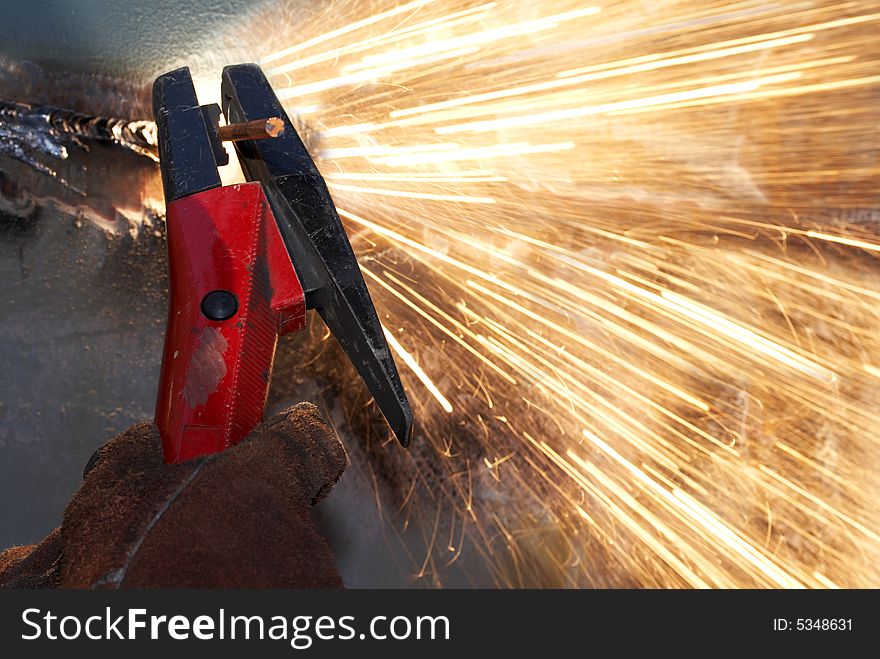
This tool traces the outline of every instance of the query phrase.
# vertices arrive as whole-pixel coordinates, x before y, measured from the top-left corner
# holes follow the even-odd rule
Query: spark
[[[390,112],[389,116],[395,118],[430,112],[451,107],[455,107],[537,92],[542,92],[567,86],[578,85],[595,80],[639,72],[644,72],[666,67],[696,62],[782,46],[810,40],[814,36],[809,34],[781,39],[763,41],[756,44],[749,44],[723,49],[713,46],[709,51],[693,55],[667,58],[625,66],[620,66],[602,71],[579,75],[574,75],[577,71],[559,73],[557,77],[562,79],[552,80],[517,88],[511,88],[480,94],[471,95],[458,99],[454,99]]]
[[[262,63],[269,63],[276,60],[288,57],[296,53],[347,35],[358,30],[410,11],[417,10],[435,0],[414,0],[414,1],[394,7],[385,11],[376,13],[359,20],[321,34],[315,37],[301,41],[294,45],[270,54],[264,55],[262,59]]]
[[[502,182],[507,181],[506,177],[494,175],[489,172],[477,170],[475,171],[463,171],[451,172],[442,175],[427,173],[397,173],[391,174],[375,172],[353,172],[331,173],[324,177],[330,180],[344,180],[425,183],[460,183],[467,181],[472,183],[483,182]]]
[[[806,236],[826,241],[873,251],[880,251],[880,244],[869,242],[851,237],[828,234],[811,230],[804,233]]]
[[[450,0],[335,0],[279,37],[265,39],[262,62],[281,99],[313,133],[318,163],[349,231],[376,304],[394,331],[385,330],[418,415],[412,452],[383,505],[403,515],[408,537],[422,536],[420,549],[404,548],[417,578],[442,586],[446,570],[476,563],[458,557],[477,555],[498,586],[861,587],[880,585],[880,470],[878,326],[880,318],[877,104],[880,57],[874,45],[880,4],[830,0],[797,4],[723,0],[603,3],[551,0],[541,3]],[[390,448],[376,442],[375,457]]]
[[[790,80],[795,76],[787,75],[779,75],[771,78],[704,87],[666,94],[591,106],[524,115],[511,118],[470,122],[454,125],[438,127],[435,131],[439,134],[457,133],[464,131],[483,132],[507,128],[533,125],[573,119],[593,115],[638,109],[643,109],[685,101],[710,98],[715,102],[724,102],[723,96],[737,94],[757,90],[763,85],[773,82]]]
[[[428,193],[365,187],[339,184],[330,182],[329,187],[333,190],[389,196],[438,201],[448,201],[462,203],[494,204],[495,200],[490,197],[480,197],[464,195],[448,195]]]
[[[425,387],[437,401],[446,413],[453,413],[453,408],[451,404],[420,366],[410,352],[406,350],[388,329],[383,327],[385,337],[390,347],[412,371]]]

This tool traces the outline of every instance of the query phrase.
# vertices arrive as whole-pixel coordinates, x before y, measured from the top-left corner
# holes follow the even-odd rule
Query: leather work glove
[[[345,454],[341,444],[312,404],[303,403],[293,406],[256,428],[245,440],[223,452],[174,465],[164,465],[158,429],[150,423],[136,424],[97,450],[81,486],[65,509],[62,525],[37,545],[11,548],[0,554],[0,587],[23,588],[183,588],[206,587],[233,588],[342,588],[329,546],[312,525],[309,509],[329,492],[345,468]]]

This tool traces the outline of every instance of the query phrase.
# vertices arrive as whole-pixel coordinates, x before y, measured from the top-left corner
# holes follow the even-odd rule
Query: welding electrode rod
[[[235,123],[219,127],[218,134],[221,141],[234,141],[273,138],[282,135],[285,129],[283,120],[277,117],[254,120],[249,122]]]

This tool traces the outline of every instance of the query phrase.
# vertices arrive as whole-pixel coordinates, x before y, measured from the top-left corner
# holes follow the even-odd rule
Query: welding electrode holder
[[[222,78],[223,115],[232,128],[219,129],[220,106],[199,104],[188,68],[180,68],[157,78],[152,92],[166,205],[169,276],[169,311],[156,411],[166,462],[178,462],[221,450],[241,440],[262,420],[279,335],[305,328],[305,309],[316,309],[358,371],[401,443],[407,445],[411,436],[412,413],[369,293],[327,187],[259,66],[246,64],[225,67]],[[221,141],[233,139],[247,183],[222,186],[218,168],[229,161]],[[260,125],[269,139],[256,139]]]

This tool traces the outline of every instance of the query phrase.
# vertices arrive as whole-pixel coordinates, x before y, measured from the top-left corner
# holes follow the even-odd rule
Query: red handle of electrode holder
[[[305,328],[305,306],[303,291],[260,183],[256,182],[211,189],[168,203],[166,216],[169,271],[169,310],[155,421],[161,433],[165,462],[174,463],[223,450],[244,438],[263,418],[278,335]]]

